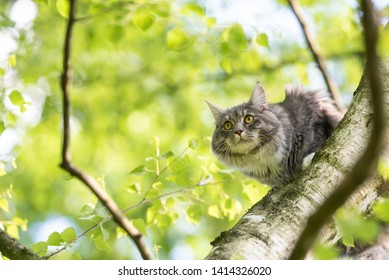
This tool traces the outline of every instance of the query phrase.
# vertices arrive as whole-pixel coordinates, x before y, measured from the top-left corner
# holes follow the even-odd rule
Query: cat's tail
[[[317,104],[319,108],[322,115],[326,119],[330,132],[334,129],[344,116],[345,113],[339,110],[334,101],[325,91],[321,90],[311,90],[307,89],[300,85],[299,86],[291,85],[287,85],[285,88],[286,94],[291,95],[305,97],[311,95],[308,102],[312,102]],[[314,96],[312,99],[312,95]]]

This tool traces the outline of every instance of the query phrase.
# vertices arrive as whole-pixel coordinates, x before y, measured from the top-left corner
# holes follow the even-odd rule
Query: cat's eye
[[[250,115],[246,115],[244,119],[244,121],[246,124],[250,124],[254,121],[254,117]]]
[[[224,129],[227,130],[231,130],[233,126],[233,123],[230,121],[226,121],[223,126]]]

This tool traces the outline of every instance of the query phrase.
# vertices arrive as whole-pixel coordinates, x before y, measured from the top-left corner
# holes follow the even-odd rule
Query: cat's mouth
[[[246,134],[242,132],[243,133],[238,134],[234,134],[234,139],[235,143],[244,142],[251,142],[251,140]]]
[[[256,148],[256,143],[252,141],[253,140],[247,137],[248,136],[244,136],[240,135],[242,136],[235,136],[233,140],[234,141],[231,141],[229,145],[232,152],[234,153],[245,154],[249,153],[252,149]]]

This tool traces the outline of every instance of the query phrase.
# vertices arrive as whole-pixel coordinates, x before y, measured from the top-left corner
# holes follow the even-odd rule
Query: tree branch
[[[301,27],[307,44],[312,54],[314,59],[316,62],[326,84],[327,88],[339,110],[344,111],[339,91],[334,81],[331,77],[327,68],[326,62],[320,52],[320,48],[315,39],[313,34],[310,31],[304,19],[302,9],[298,1],[299,0],[288,0],[289,4]]]
[[[303,259],[315,240],[320,230],[340,206],[342,206],[351,195],[374,171],[377,165],[377,161],[384,145],[384,141],[386,121],[383,102],[382,89],[383,88],[379,71],[379,61],[376,52],[376,45],[378,37],[378,24],[372,3],[368,0],[362,1],[363,17],[367,63],[366,64],[366,77],[370,84],[372,97],[371,100],[374,113],[372,117],[373,123],[373,129],[369,143],[365,151],[352,170],[340,185],[315,213],[310,217],[306,226],[298,241],[294,250],[290,257],[292,259]]]
[[[41,257],[31,251],[26,247],[21,244],[16,240],[11,237],[4,231],[0,228],[0,252],[6,257],[12,260],[38,260],[42,259]]]
[[[116,204],[100,186],[95,179],[76,167],[72,162],[71,158],[70,149],[70,111],[71,105],[69,91],[71,75],[70,74],[70,63],[71,45],[73,26],[76,20],[75,16],[76,0],[70,0],[69,17],[66,32],[64,44],[63,71],[61,78],[61,87],[63,95],[63,135],[62,158],[62,162],[60,165],[62,168],[81,181],[92,191],[110,212],[113,218],[118,225],[123,228],[134,242],[138,249],[143,259],[152,259],[152,256],[144,241],[143,237],[122,212]]]

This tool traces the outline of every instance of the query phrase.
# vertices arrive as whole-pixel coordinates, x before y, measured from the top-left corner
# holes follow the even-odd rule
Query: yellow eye
[[[250,124],[254,121],[254,117],[250,115],[246,115],[244,119],[244,121],[246,124]]]
[[[233,123],[230,121],[226,121],[223,126],[225,130],[231,130],[233,126]]]

